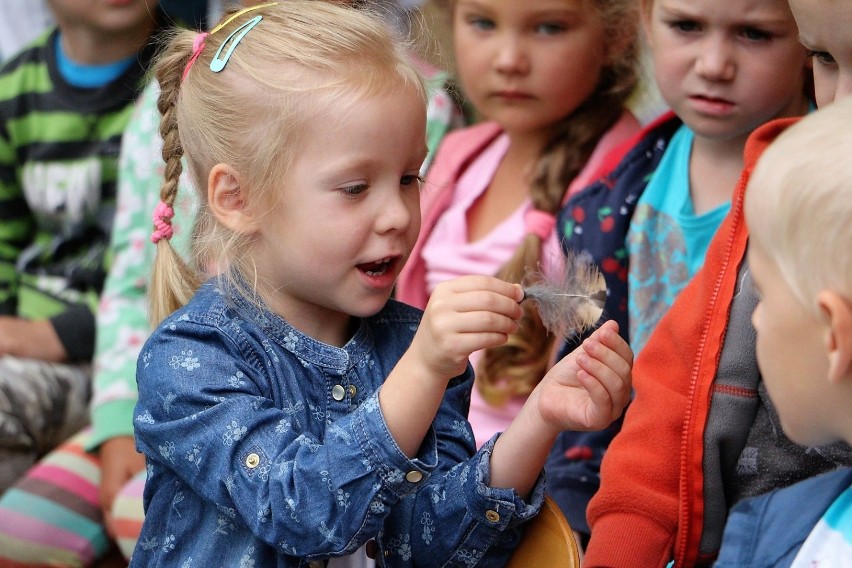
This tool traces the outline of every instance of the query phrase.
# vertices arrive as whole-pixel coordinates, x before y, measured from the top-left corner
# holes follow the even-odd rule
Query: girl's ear
[[[218,222],[237,233],[252,233],[257,230],[256,221],[244,198],[240,174],[232,167],[222,162],[214,166],[209,173],[208,180],[207,194],[209,209]]]
[[[829,362],[829,380],[833,382],[839,382],[852,377],[852,303],[837,292],[824,290],[819,293],[817,298],[819,307],[828,322],[828,328],[826,333],[825,344]]]

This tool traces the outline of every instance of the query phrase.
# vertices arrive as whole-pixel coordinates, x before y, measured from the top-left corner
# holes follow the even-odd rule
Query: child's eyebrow
[[[484,3],[476,0],[458,0],[454,9],[458,9],[462,8],[480,11],[492,11],[491,7]]]
[[[742,27],[787,26],[791,24],[792,18],[779,14],[775,11],[758,9],[752,12],[724,22],[725,25]],[[659,9],[663,17],[672,18],[679,18],[702,21],[708,17],[699,9],[686,2],[658,0]]]

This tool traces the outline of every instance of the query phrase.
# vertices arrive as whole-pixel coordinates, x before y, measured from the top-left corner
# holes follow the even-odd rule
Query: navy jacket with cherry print
[[[609,173],[571,197],[558,215],[557,228],[564,250],[585,251],[602,271],[608,291],[602,319],[613,319],[618,322],[621,334],[628,341],[627,275],[628,261],[626,246],[627,233],[636,204],[656,169],[671,139],[682,123],[673,113],[666,113],[611,153],[601,170]],[[622,427],[620,418],[604,430],[597,432],[563,432],[556,441],[546,465],[548,492],[560,506],[573,529],[588,536],[590,531],[586,518],[586,507],[600,485],[600,464],[609,443]],[[567,339],[560,350],[560,358],[577,347],[590,332]]]

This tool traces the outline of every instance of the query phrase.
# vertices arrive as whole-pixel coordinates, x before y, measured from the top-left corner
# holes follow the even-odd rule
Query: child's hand
[[[449,379],[460,374],[465,370],[470,355],[475,351],[505,343],[509,334],[517,330],[517,322],[523,313],[519,304],[523,297],[521,286],[486,276],[464,276],[439,284],[433,292],[427,305],[420,325],[408,353],[417,356],[426,369],[439,376]]]
[[[619,336],[617,323],[608,321],[583,342],[581,346],[558,362],[545,376],[533,395],[541,418],[555,433],[563,430],[588,431],[603,429],[620,416],[630,399],[631,393],[633,354],[627,343]]]
[[[409,457],[416,455],[442,401],[447,381],[462,373],[468,364],[468,357],[475,351],[506,342],[509,334],[516,331],[522,312],[519,303],[524,295],[521,286],[485,276],[465,276],[439,284],[432,293],[412,342],[410,346],[386,379],[379,393],[379,402],[389,430],[401,450]]]

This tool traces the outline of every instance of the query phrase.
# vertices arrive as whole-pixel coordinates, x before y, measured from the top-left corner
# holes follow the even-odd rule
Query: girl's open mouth
[[[392,258],[386,258],[374,262],[358,265],[358,268],[364,272],[369,276],[376,277],[384,275],[388,270],[392,262]]]

